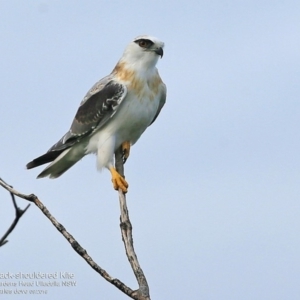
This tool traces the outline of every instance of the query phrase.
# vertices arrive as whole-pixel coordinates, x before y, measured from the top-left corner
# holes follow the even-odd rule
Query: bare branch
[[[127,257],[131,265],[133,271],[138,282],[139,288],[138,290],[134,291],[134,295],[136,295],[138,300],[150,300],[149,287],[146,278],[140,265],[138,261],[137,256],[135,252],[133,244],[132,229],[132,225],[129,218],[129,214],[126,202],[126,198],[124,193],[119,188],[119,198],[121,215],[120,218],[120,223],[122,238],[124,244]],[[115,153],[115,163],[116,169],[125,179],[124,172],[124,167],[123,162],[122,151],[121,146]]]
[[[0,178],[0,185],[10,192],[12,194],[29,201],[34,203],[43,213],[51,222],[55,227],[65,238],[69,242],[72,247],[90,266],[106,280],[115,286],[124,293],[131,298],[137,300],[148,299],[146,298],[140,298],[139,294],[128,287],[122,282],[119,279],[113,278],[103,269],[95,262],[87,252],[76,240],[66,229],[66,228],[53,217],[49,211],[38,198],[35,194],[26,195],[21,193],[14,189]]]
[[[28,204],[24,210],[20,209],[17,205],[14,194],[11,191],[10,193],[15,210],[15,218],[13,222],[7,231],[0,240],[0,247],[4,245],[9,241],[7,240],[6,240],[9,235],[14,229],[22,216],[27,210],[29,208],[30,204]],[[6,184],[1,178],[0,179],[0,180],[4,182]]]

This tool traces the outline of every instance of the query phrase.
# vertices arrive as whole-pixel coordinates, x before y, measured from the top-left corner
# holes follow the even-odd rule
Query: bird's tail
[[[70,168],[77,162],[86,154],[84,145],[78,144],[77,145],[67,149],[60,151],[52,151],[58,153],[47,156],[47,153],[39,157],[31,162],[27,164],[27,168],[30,169],[48,162],[52,161],[52,163],[45,168],[36,178],[43,178],[49,176],[49,178],[56,178],[60,176]]]
[[[48,152],[41,156],[33,160],[26,165],[27,170],[28,169],[31,169],[47,163],[51,162],[59,156],[64,150],[60,150],[58,151],[52,151]]]

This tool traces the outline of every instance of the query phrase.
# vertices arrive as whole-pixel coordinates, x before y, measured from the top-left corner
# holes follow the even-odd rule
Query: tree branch
[[[129,218],[128,208],[127,207],[125,194],[119,188],[119,198],[121,214],[120,219],[120,223],[122,238],[125,248],[126,254],[137,280],[139,286],[138,290],[133,291],[122,282],[119,279],[113,278],[90,257],[87,252],[67,230],[64,226],[55,219],[49,211],[38,198],[36,195],[32,194],[29,195],[23,194],[13,188],[0,178],[0,185],[10,192],[16,212],[16,217],[13,223],[5,235],[0,241],[0,246],[4,245],[7,241],[5,240],[17,224],[19,219],[26,211],[30,205],[30,204],[23,210],[17,207],[14,195],[19,197],[35,204],[51,222],[55,227],[65,238],[76,252],[98,273],[106,280],[115,286],[132,299],[141,300],[150,300],[149,287],[145,276],[142,269],[139,264],[133,245],[132,230],[132,225]],[[115,152],[116,164],[116,170],[124,177],[123,154],[121,147]]]
[[[72,247],[90,266],[106,280],[112,284],[132,299],[141,300],[146,298],[141,298],[137,292],[131,289],[118,279],[112,277],[94,261],[88,253],[66,229],[63,225],[56,220],[49,211],[38,198],[35,194],[26,195],[19,192],[5,182],[0,178],[0,185],[7,190],[13,195],[15,195],[21,198],[31,202],[35,204],[51,222],[55,227],[65,238],[69,242]],[[27,207],[22,214],[26,211]]]
[[[0,247],[4,245],[9,241],[7,240],[6,240],[9,235],[14,229],[22,216],[27,210],[29,208],[30,204],[28,204],[24,210],[20,209],[17,205],[14,194],[11,191],[10,193],[15,210],[15,218],[13,222],[7,231],[0,240]],[[4,182],[1,178],[0,179],[0,180]]]
[[[120,223],[122,238],[125,248],[126,254],[139,285],[139,289],[133,292],[138,298],[136,299],[143,300],[150,300],[149,287],[146,278],[140,265],[137,258],[134,248],[133,244],[132,229],[132,225],[129,218],[129,214],[126,202],[126,198],[124,193],[119,188],[119,198],[121,215],[120,218]],[[124,174],[123,155],[121,147],[115,152],[115,163],[116,169],[120,175],[121,175],[125,178]]]

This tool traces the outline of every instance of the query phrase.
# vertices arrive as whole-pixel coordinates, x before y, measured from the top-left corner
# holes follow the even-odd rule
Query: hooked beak
[[[161,56],[162,59],[163,55],[163,51],[162,47],[158,47],[160,48],[155,49],[155,51],[154,51],[156,54]]]

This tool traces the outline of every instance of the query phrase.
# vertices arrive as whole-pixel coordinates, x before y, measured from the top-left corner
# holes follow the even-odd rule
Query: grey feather
[[[111,75],[110,75],[97,82],[88,92],[82,101],[79,107],[69,131],[54,145],[49,149],[47,153],[35,159],[27,164],[27,168],[33,168],[52,161],[52,162],[42,173],[38,175],[38,178],[49,176],[52,178],[58,177],[66,171],[85,155],[86,147],[88,143],[88,139],[93,133],[104,125],[108,120],[112,118],[118,109],[119,106],[127,94],[127,90],[126,86],[113,81]]]
[[[107,121],[113,117],[127,93],[127,89],[125,85],[120,84],[114,81],[109,77],[105,77],[93,86],[84,98],[81,103],[76,114],[70,129],[59,141],[48,150],[48,152],[66,149],[72,146],[86,136],[90,135],[103,126]]]
[[[157,112],[154,118],[150,124],[149,126],[154,123],[154,122],[160,113],[161,109],[162,109],[166,102],[166,92],[167,94],[166,86],[167,85],[163,84],[163,89],[162,94],[160,100],[159,106],[158,107]]]

